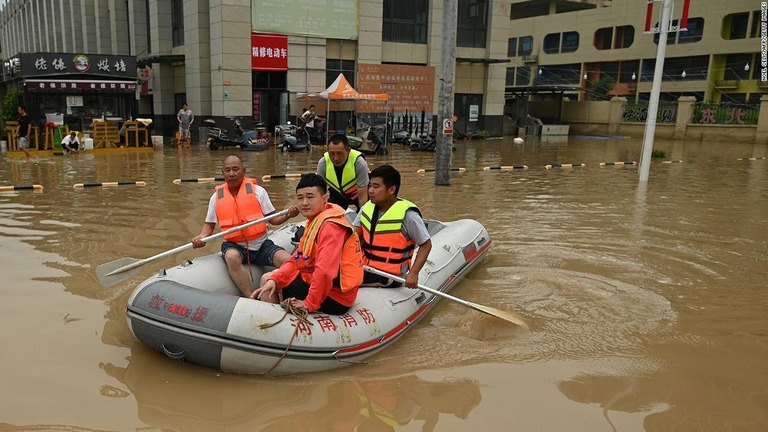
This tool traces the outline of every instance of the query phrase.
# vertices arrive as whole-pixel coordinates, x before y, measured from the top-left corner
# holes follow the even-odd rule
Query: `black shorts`
[[[368,272],[364,272],[364,277],[363,281],[362,286],[372,287],[391,288],[398,288],[403,286],[403,283],[394,280],[384,276],[382,276]]]
[[[305,300],[307,298],[309,291],[309,285],[298,275],[291,283],[282,290],[284,300],[291,297],[301,300]],[[320,306],[319,311],[332,315],[341,315],[346,313],[350,308],[339,303],[330,297],[326,297]]]

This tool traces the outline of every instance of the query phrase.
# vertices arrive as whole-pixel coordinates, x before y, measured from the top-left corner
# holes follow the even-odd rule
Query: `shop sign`
[[[84,74],[136,79],[136,60],[133,56],[99,55],[76,53],[21,53],[20,58],[22,76],[63,75]]]
[[[252,70],[263,71],[288,71],[288,41],[286,36],[268,34],[252,33],[252,45],[251,49],[252,65]]]
[[[113,81],[91,80],[33,80],[29,79],[25,81],[25,88],[30,91],[55,90],[82,90],[105,91],[114,92],[135,91],[136,87],[136,82],[128,81]]]

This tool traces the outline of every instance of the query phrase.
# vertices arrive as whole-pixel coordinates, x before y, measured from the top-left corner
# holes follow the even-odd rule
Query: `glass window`
[[[515,68],[509,66],[506,70],[505,86],[507,87],[514,86],[515,72]]]
[[[726,56],[724,80],[745,80],[749,79],[750,71],[745,71],[744,66],[751,63],[752,58],[752,54],[733,54]]]
[[[517,38],[512,38],[508,39],[508,57],[515,57],[517,56],[517,52],[518,40]]]
[[[753,11],[752,14],[752,23],[750,33],[750,38],[755,38],[759,36],[760,36],[760,28],[761,12],[759,11]]]
[[[620,63],[619,83],[633,83],[637,81],[637,74],[640,64],[638,60],[634,60],[632,61],[624,61]],[[635,75],[635,79],[631,78],[634,73]]]
[[[515,81],[517,86],[529,86],[530,82],[531,68],[527,66],[516,67],[516,76]]]
[[[727,29],[726,35],[726,39],[742,39],[746,38],[748,26],[749,13],[740,13],[727,15],[723,20],[724,28]]]
[[[702,39],[704,24],[704,18],[689,18],[687,25],[688,31],[680,31],[678,37],[678,43],[682,44],[685,43],[694,43],[699,41]]]
[[[561,51],[562,53],[573,52],[577,50],[579,45],[579,33],[571,31],[572,32],[564,32],[562,36],[562,46]]]
[[[599,50],[603,50],[610,49],[612,45],[613,27],[607,27],[605,28],[601,28],[596,31],[594,37],[594,44],[595,48]]]
[[[623,48],[629,48],[632,44],[634,40],[634,33],[635,35],[634,27],[630,25],[624,26],[616,26],[616,36],[613,47],[618,49]]]
[[[184,45],[184,21],[183,0],[172,0],[171,4],[172,32],[172,44],[174,47]]]
[[[527,36],[519,38],[518,55],[523,56],[532,54],[533,46],[533,36]]]
[[[560,33],[552,33],[545,36],[544,40],[543,51],[548,54],[555,54],[559,52],[560,48]]]
[[[355,61],[353,60],[326,59],[326,86],[330,86],[336,79],[340,73],[343,73],[352,87],[355,87]]]
[[[485,48],[486,44],[487,26],[487,17],[488,11],[487,4],[487,0],[459,0],[458,5],[457,34],[457,46],[462,47],[466,47]]]
[[[426,44],[427,39],[428,21],[428,13],[429,11],[428,0],[384,0],[383,15],[382,41],[391,42]]]

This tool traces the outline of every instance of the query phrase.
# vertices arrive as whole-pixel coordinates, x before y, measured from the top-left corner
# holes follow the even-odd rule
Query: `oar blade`
[[[100,283],[104,288],[109,287],[128,279],[138,273],[139,267],[112,275],[109,274],[123,267],[139,262],[139,259],[128,257],[124,257],[114,261],[100,265],[96,269],[96,273]]]
[[[505,311],[494,308],[488,306],[476,304],[471,302],[468,302],[472,308],[485,313],[507,321],[517,325],[525,330],[530,330],[529,326],[528,326],[523,317],[519,314],[509,311]]]

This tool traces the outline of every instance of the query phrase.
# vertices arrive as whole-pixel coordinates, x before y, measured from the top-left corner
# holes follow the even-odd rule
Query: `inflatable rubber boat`
[[[362,287],[354,304],[346,314],[337,316],[311,312],[305,320],[286,312],[281,306],[242,297],[230,278],[220,253],[213,253],[158,272],[138,285],[129,298],[127,306],[127,319],[130,330],[139,341],[169,357],[229,372],[279,375],[328,370],[343,367],[362,361],[388,346],[426,315],[439,297],[419,289]],[[477,221],[465,219],[446,223],[430,220],[426,221],[432,240],[432,248],[427,262],[420,273],[420,285],[447,293],[488,253],[491,241],[485,228]],[[269,235],[272,240],[291,252],[295,247],[296,232],[303,224],[286,224]],[[265,269],[251,265],[255,287]]]

